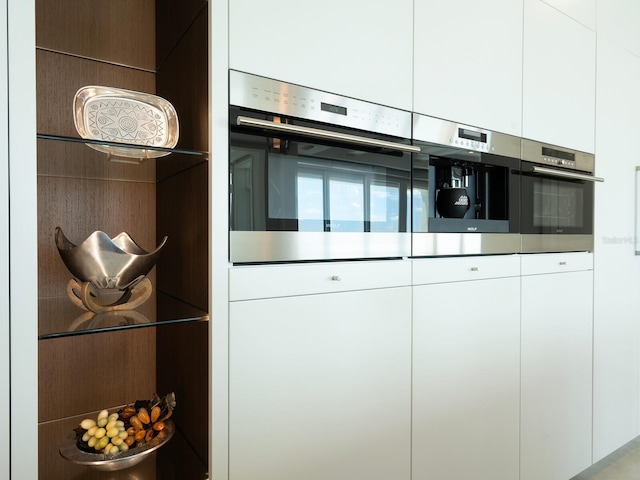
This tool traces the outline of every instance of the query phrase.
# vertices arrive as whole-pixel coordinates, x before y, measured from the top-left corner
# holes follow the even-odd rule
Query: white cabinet
[[[320,2],[301,2],[293,0],[265,1],[259,0],[230,0],[229,5],[229,68],[407,110],[411,110],[413,40],[412,33],[413,0],[378,0],[366,3],[331,0]]]
[[[580,270],[581,266],[588,265],[591,254],[571,254],[527,255],[522,258],[522,276],[521,409],[521,480],[568,479],[591,465],[592,429],[592,324],[593,270]],[[541,260],[549,263],[548,273],[542,275],[538,266]],[[573,271],[561,273],[566,268]]]
[[[597,27],[599,40],[605,40],[613,42],[636,55],[640,55],[640,29],[638,29],[638,18],[640,18],[640,2],[629,0],[609,0],[598,2],[597,17]]]
[[[412,476],[413,480],[444,479],[510,480],[518,478],[519,464],[520,294],[519,257],[492,257],[414,260],[414,282],[429,281],[431,271],[440,272],[449,268],[458,273],[456,282],[452,273],[448,275],[448,282],[413,286],[413,339]],[[474,274],[479,280],[469,280]]]
[[[255,299],[230,302],[229,475],[230,480],[280,480],[286,478],[302,478],[306,480],[410,479],[411,395],[411,286],[398,287]],[[317,266],[320,279],[326,278],[322,265],[308,265],[305,276],[287,278],[290,285],[309,282]],[[252,267],[275,271],[273,281],[287,281],[279,267]],[[349,284],[350,274],[347,270],[339,280],[326,279],[336,284]],[[402,262],[406,273],[410,272],[409,262]],[[338,264],[333,264],[334,271],[344,272]],[[236,291],[232,274],[229,288]],[[376,276],[383,277],[385,273],[382,266]],[[264,296],[256,289],[256,297]]]
[[[522,99],[522,1],[494,0],[482,2],[471,0],[448,2],[433,0],[415,0],[414,97],[413,110],[419,113],[519,136],[521,135]]]
[[[638,126],[637,113],[640,109],[640,58],[610,40],[598,40],[598,72],[596,152],[597,175],[605,178],[606,182],[596,184],[595,225],[596,248],[594,254],[594,440],[593,450],[594,462],[599,460],[638,435],[640,399],[639,383],[640,373],[640,299],[638,295],[638,286],[640,279],[640,257],[634,255],[634,223],[635,167],[640,165],[637,156],[628,154],[633,150]]]
[[[595,87],[596,33],[588,28],[540,0],[525,0],[524,27],[523,90],[523,115],[522,136],[536,140],[592,153],[594,152],[595,108]]]
[[[546,3],[567,15],[591,29],[595,31],[596,25],[596,0],[542,0]],[[612,3],[611,1],[607,1],[607,3]]]
[[[0,124],[5,125],[0,136],[0,340],[0,386],[4,386],[0,390],[0,415],[6,419],[10,418],[10,388],[6,388],[10,383],[10,370],[9,277],[9,172],[8,156],[9,148],[7,140],[8,101],[7,68],[7,45],[6,36],[0,37]],[[10,463],[10,421],[4,421],[0,426],[0,477],[10,479],[9,467]],[[6,1],[2,0],[0,4],[0,30],[7,32]]]

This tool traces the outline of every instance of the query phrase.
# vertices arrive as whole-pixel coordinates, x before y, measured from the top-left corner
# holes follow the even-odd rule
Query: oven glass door
[[[387,256],[383,251],[372,252],[369,247],[358,248],[357,243],[384,245],[389,237],[383,237],[383,241],[363,240],[365,234],[409,235],[410,221],[411,161],[409,153],[302,137],[298,135],[285,135],[257,130],[233,128],[230,135],[230,222],[232,249],[243,238],[253,238],[246,243],[268,243],[278,250],[288,249],[293,257],[287,259],[287,253],[268,253],[255,261],[304,260],[396,256],[399,252],[396,247],[390,248]],[[326,243],[352,244],[350,252],[326,251]],[[232,261],[253,261],[243,253],[240,260],[232,252]],[[329,234],[352,234],[327,241]],[[241,232],[265,233],[248,237]],[[286,242],[288,247],[273,245]],[[309,253],[298,253],[303,249]]]
[[[523,234],[582,235],[591,235],[593,231],[593,206],[594,186],[593,182],[575,179],[569,179],[545,175],[529,173],[523,173],[521,185],[522,197],[522,205],[521,226]],[[527,170],[523,161],[523,172]]]

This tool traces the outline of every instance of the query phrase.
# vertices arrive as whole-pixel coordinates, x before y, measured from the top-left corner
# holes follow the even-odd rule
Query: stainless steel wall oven
[[[594,176],[595,155],[524,139],[522,151],[521,214],[522,253],[574,251],[593,251],[594,191],[594,182],[603,180]]]
[[[230,71],[230,260],[234,263],[245,263],[402,257],[411,255],[410,219],[411,171],[411,152],[420,151],[411,145],[411,113],[236,71]]]
[[[520,174],[519,170],[521,146],[520,138],[422,115],[413,114],[413,132],[414,144],[422,149],[413,155],[413,256],[518,253],[520,248]]]

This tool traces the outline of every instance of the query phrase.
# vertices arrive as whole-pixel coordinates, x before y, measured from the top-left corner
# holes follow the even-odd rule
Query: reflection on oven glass
[[[534,192],[534,226],[538,227],[561,228],[577,227],[579,228],[583,226],[583,220],[584,190],[581,186],[550,179],[539,178],[535,180],[533,194]]]

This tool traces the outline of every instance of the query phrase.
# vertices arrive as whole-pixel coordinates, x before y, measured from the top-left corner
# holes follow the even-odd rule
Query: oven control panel
[[[562,147],[555,146],[527,139],[522,139],[522,159],[526,161],[553,166],[566,169],[593,173],[595,165],[595,156],[592,154]]]
[[[405,138],[411,138],[411,113],[401,110],[284,82],[268,78],[231,70],[229,79],[230,97],[230,105],[331,124]]]

